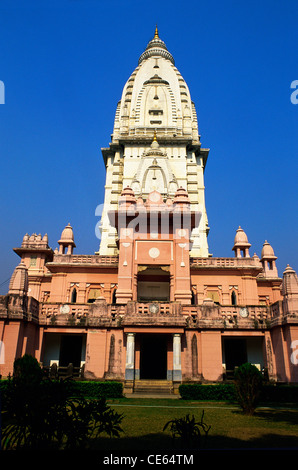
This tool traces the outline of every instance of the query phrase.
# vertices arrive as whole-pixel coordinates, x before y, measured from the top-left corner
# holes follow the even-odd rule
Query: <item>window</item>
[[[76,288],[74,288],[71,295],[71,303],[76,303],[77,295],[77,293]]]
[[[232,291],[231,298],[231,304],[233,305],[237,305],[237,296],[235,292],[236,291]]]
[[[208,290],[207,294],[207,298],[209,298],[213,300],[213,302],[219,304],[220,302],[219,294],[218,291],[212,290]]]

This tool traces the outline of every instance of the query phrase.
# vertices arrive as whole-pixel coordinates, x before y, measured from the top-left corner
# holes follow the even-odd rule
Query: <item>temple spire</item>
[[[159,39],[158,29],[157,25],[156,25],[154,37],[154,39]]]

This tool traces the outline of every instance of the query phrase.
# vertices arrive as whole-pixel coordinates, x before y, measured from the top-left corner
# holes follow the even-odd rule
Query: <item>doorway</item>
[[[235,368],[247,362],[247,347],[245,338],[224,338],[224,352],[226,367],[226,371],[233,372]]]
[[[167,336],[161,334],[157,335],[153,334],[143,334],[140,339],[140,379],[167,380]]]
[[[70,335],[63,335],[61,338],[60,353],[59,362],[59,366],[63,367],[67,367],[71,362],[74,367],[80,367],[81,362],[82,346],[82,336],[68,334]]]

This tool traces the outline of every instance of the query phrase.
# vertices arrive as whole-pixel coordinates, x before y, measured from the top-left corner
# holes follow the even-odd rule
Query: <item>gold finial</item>
[[[159,39],[159,37],[157,25],[156,24],[154,39]]]
[[[156,130],[154,130],[154,136],[153,141],[156,142],[157,142],[157,139]]]

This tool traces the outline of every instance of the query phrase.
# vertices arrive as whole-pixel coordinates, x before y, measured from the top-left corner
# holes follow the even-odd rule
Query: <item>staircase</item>
[[[173,385],[172,381],[162,380],[134,380],[133,392],[134,394],[151,395],[170,395],[174,393]]]

